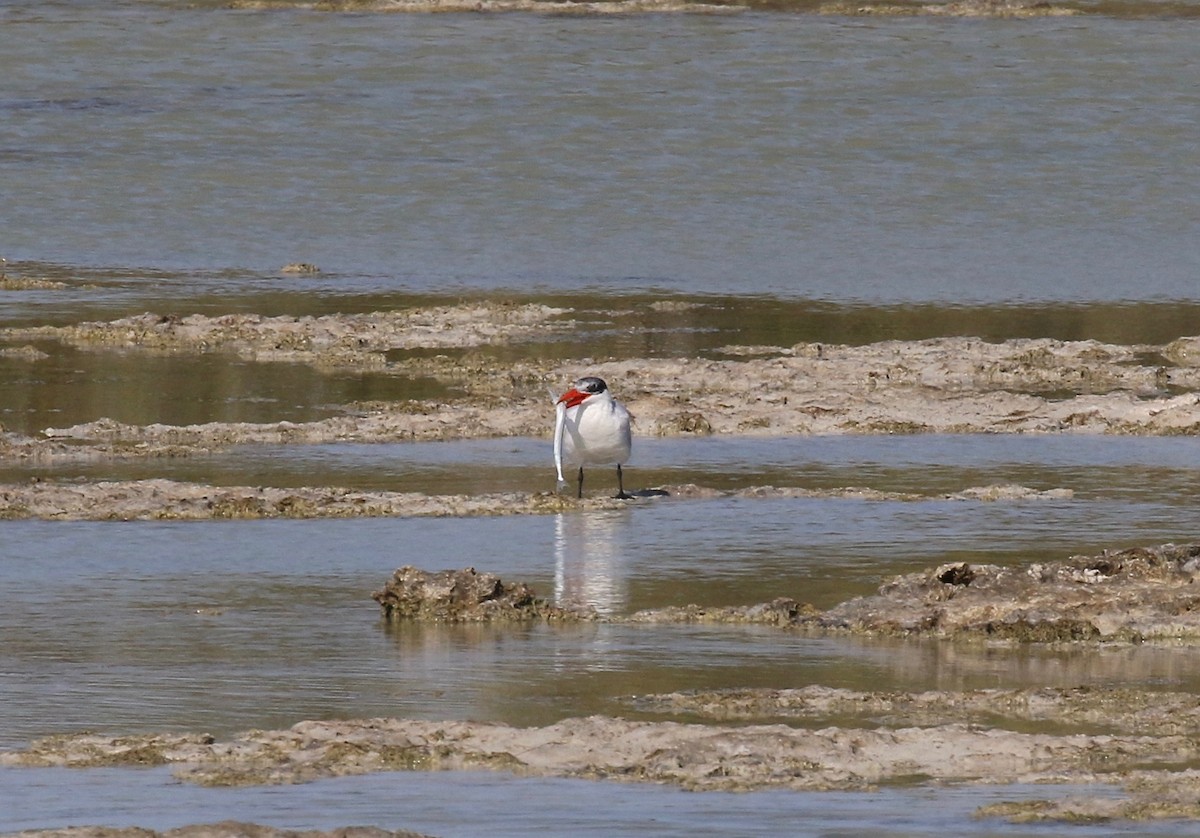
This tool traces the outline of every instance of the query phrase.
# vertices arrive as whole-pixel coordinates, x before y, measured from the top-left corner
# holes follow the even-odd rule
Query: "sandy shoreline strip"
[[[608,497],[575,498],[546,492],[511,492],[471,495],[431,495],[414,492],[362,491],[339,487],[301,487],[219,486],[162,479],[120,481],[41,480],[0,485],[0,520],[38,519],[47,520],[200,520],[296,518],[446,517],[545,514],[627,508],[631,502]],[[632,501],[639,504],[669,498],[676,501],[703,500],[725,497],[755,499],[805,498],[843,498],[863,500],[917,502],[931,500],[953,500],[979,502],[1071,499],[1070,489],[1037,490],[1010,484],[970,487],[955,493],[931,495],[880,491],[859,487],[814,490],[791,487],[761,486],[738,490],[720,490],[688,484],[650,490],[664,495]]]
[[[894,727],[796,727],[780,724],[725,725],[633,720],[598,716],[568,719],[541,728],[518,728],[496,723],[379,719],[301,722],[285,730],[249,731],[223,741],[204,734],[74,735],[42,738],[23,751],[0,753],[0,765],[90,767],[170,765],[179,780],[215,787],[292,783],[386,771],[491,769],[527,776],[667,784],[693,790],[747,791],[764,789],[866,791],[891,783],[962,784],[1046,783],[1097,784],[1097,795],[1057,799],[1049,786],[1046,800],[993,804],[978,814],[1021,820],[1200,818],[1200,772],[1182,766],[1200,759],[1193,712],[1183,733],[1127,734],[1033,733],[960,723]],[[1057,697],[1044,691],[1030,690],[995,695],[939,693],[942,704],[975,700],[1002,714],[1006,706],[1042,702],[1050,707]],[[1158,697],[1141,691],[1109,695],[1100,690],[1088,697],[1094,704],[1153,707]],[[850,692],[824,689],[827,698],[850,704],[860,698]],[[925,695],[891,697],[894,702],[932,700]],[[1121,784],[1126,795],[1115,798],[1108,789]],[[1163,713],[1178,709],[1178,701],[1167,701]]]

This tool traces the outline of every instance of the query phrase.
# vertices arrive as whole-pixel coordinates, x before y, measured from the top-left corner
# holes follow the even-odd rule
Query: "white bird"
[[[614,399],[604,380],[593,375],[577,379],[571,388],[556,400],[557,417],[555,432],[555,458],[560,484],[564,483],[561,466],[578,467],[577,497],[582,497],[583,465],[616,464],[618,489],[617,498],[626,499],[632,497],[624,492],[623,485],[622,464],[628,461],[631,453],[631,439],[630,414],[623,404]]]

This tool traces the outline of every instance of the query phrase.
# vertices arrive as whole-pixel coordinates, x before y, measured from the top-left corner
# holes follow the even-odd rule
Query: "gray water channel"
[[[70,776],[70,769],[21,769],[21,797],[12,797],[2,827],[11,829],[98,820],[115,826],[135,824],[163,830],[194,822],[198,812],[238,812],[241,817],[292,828],[336,828],[348,822],[366,822],[442,836],[525,836],[533,832],[553,836],[752,836],[783,835],[849,838],[873,831],[892,836],[962,835],[974,838],[1048,836],[1175,835],[1175,826],[1119,825],[1009,826],[993,819],[973,820],[970,813],[984,802],[1046,797],[1044,786],[923,790],[889,789],[867,794],[759,792],[698,794],[669,788],[563,780],[527,780],[489,772],[383,774],[350,779],[322,780],[305,786],[220,790],[175,785],[163,769],[135,770],[96,769]],[[0,769],[0,789],[5,786],[12,769]],[[73,800],[63,801],[64,785],[76,794]],[[1072,786],[1055,790],[1069,795]]]

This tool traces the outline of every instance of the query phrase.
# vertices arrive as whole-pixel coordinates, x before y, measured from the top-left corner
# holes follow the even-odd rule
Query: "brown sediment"
[[[796,689],[745,688],[635,696],[625,702],[639,712],[727,721],[743,721],[890,727],[905,726],[930,727],[946,724],[983,725],[1014,730],[1046,729],[1058,732],[1200,736],[1200,698],[1190,693],[1090,686],[956,691],[934,690],[917,693],[898,691],[860,691],[815,685]]]
[[[897,577],[883,584],[875,596],[857,598],[824,612],[818,620],[821,627],[882,634],[977,638],[1006,641],[1063,642],[1082,640],[1137,642],[1153,640],[1200,638],[1200,591],[1195,583],[1200,570],[1200,544],[1136,548],[1021,567],[1004,567],[959,563]]]
[[[315,264],[303,262],[293,262],[283,266],[278,270],[282,274],[317,274],[321,273],[321,269]]]
[[[722,14],[756,11],[790,14],[810,13],[853,16],[902,17],[921,15],[1008,19],[1071,15],[1086,15],[1133,19],[1149,17],[1195,18],[1198,13],[1195,5],[1184,0],[1158,0],[1154,2],[1119,0],[1064,0],[1060,3],[1041,0],[953,0],[949,2],[926,2],[922,0],[866,0],[856,3],[851,0],[737,0],[693,3],[689,0],[547,0],[203,0],[209,4],[236,10],[264,10],[288,8],[335,13],[521,13],[555,15]]]
[[[516,622],[595,619],[599,616],[593,609],[568,609],[555,606],[536,596],[532,588],[524,583],[506,583],[494,574],[477,572],[474,568],[453,571],[427,572],[408,565],[397,570],[381,589],[371,595],[381,606],[385,619],[394,621],[409,620],[444,622]]]
[[[251,361],[301,361],[315,365],[370,369],[386,365],[385,351],[417,347],[462,347],[501,343],[572,328],[569,320],[554,319],[566,311],[535,304],[516,305],[482,302],[455,306],[441,306],[369,313],[295,317],[234,314],[215,317],[196,314],[182,317],[147,313],[105,322],[86,322],[68,326],[19,327],[0,330],[0,338],[11,340],[52,339],[83,348],[123,347],[155,351],[229,352]]]
[[[10,347],[0,345],[0,357],[18,358],[23,360],[34,361],[42,360],[50,357],[48,353],[42,351],[31,345]]]
[[[765,622],[814,632],[896,637],[926,637],[1008,643],[1032,643],[1197,641],[1200,637],[1200,544],[1168,544],[1014,567],[958,563],[893,578],[882,585],[876,595],[855,598],[822,612],[787,598],[764,605],[715,608],[692,605],[640,612],[626,619],[633,622]]]
[[[58,482],[41,480],[0,486],[0,519],[38,518],[56,520],[203,520],[226,519],[468,516],[472,515],[537,514],[576,509],[620,508],[625,502],[602,498],[579,501],[547,493],[504,493],[485,495],[431,495],[396,492],[363,492],[334,487],[279,488],[242,486],[223,487],[158,479],[127,481]]]
[[[812,686],[801,690],[739,690],[629,698],[641,711],[741,720],[739,725],[638,721],[599,716],[569,719],[542,728],[518,728],[492,723],[390,719],[303,722],[285,730],[249,731],[224,742],[203,734],[71,735],[39,739],[23,750],[0,753],[2,765],[90,767],[172,765],[178,778],[210,787],[307,782],[319,778],[398,770],[498,769],[522,775],[665,783],[695,790],[863,790],[890,783],[1067,783],[1096,785],[1096,794],[991,804],[977,814],[1020,821],[1040,820],[1200,818],[1200,772],[1191,767],[1200,757],[1200,702],[1192,695],[1134,689],[1089,688],[868,693]],[[764,718],[838,723],[817,729],[760,723]],[[1054,733],[1023,730],[1031,721],[1045,723]],[[1107,790],[1118,783],[1124,790],[1119,798]]]
[[[695,790],[746,790],[774,788],[801,790],[861,790],[892,782],[909,782],[917,775],[930,782],[1105,782],[1135,770],[1167,770],[1200,757],[1200,745],[1193,737],[1174,735],[1100,735],[1025,733],[958,724],[894,728],[830,727],[814,730],[778,724],[738,726],[690,724],[594,717],[568,719],[542,728],[518,728],[496,723],[386,719],[302,722],[286,730],[244,732],[230,741],[205,742],[202,737],[181,737],[162,751],[180,779],[212,787],[305,782],[321,778],[395,770],[501,769],[523,775],[667,783]],[[27,750],[0,754],[0,765],[83,767],[120,765],[127,755],[144,750],[136,736],[114,738],[94,733],[35,741]],[[156,748],[164,736],[145,736]]]
[[[629,624],[760,624],[818,633],[937,638],[1010,643],[1042,643],[1099,642],[1142,643],[1154,641],[1195,642],[1200,639],[1200,544],[1136,548],[1019,567],[954,564],[893,578],[882,585],[875,596],[858,597],[823,611],[789,596],[754,605],[713,607],[693,604],[648,610],[604,620]],[[505,583],[490,574],[479,574],[474,570],[432,572],[404,566],[375,596],[386,618],[453,621],[601,619],[595,612],[550,607],[526,585]]]
[[[42,438],[0,441],[0,459],[173,456],[245,443],[318,443],[340,441],[418,441],[511,436],[547,436],[552,423],[546,390],[586,371],[607,378],[635,415],[635,433],[645,436],[966,433],[1079,433],[1139,435],[1192,435],[1200,433],[1200,377],[1196,338],[1182,338],[1165,345],[1121,345],[1045,339],[1016,339],[997,343],[954,337],[853,346],[804,343],[789,347],[725,347],[726,358],[650,358],[556,361],[499,358],[486,348],[531,340],[571,328],[570,311],[543,306],[484,303],[387,313],[302,317],[142,315],[104,323],[0,330],[0,341],[59,340],[82,348],[182,352],[227,352],[250,360],[303,362],[322,368],[436,379],[461,398],[344,404],[339,415],[311,422],[128,425],[107,419],[43,431]],[[463,355],[461,347],[477,347],[475,354]]]
[[[511,492],[469,495],[432,495],[414,492],[361,491],[340,487],[294,487],[218,486],[161,479],[118,481],[39,480],[0,485],[0,519],[97,520],[184,520],[305,518],[428,517],[537,514],[626,508],[630,501],[604,497],[577,499],[547,492]],[[855,487],[815,490],[781,487],[756,487],[728,492],[690,484],[650,490],[645,498],[670,496],[680,500],[725,497],[764,498],[811,497],[839,497],[866,500],[920,501],[934,499],[986,501],[1060,499],[1070,497],[1070,490],[1036,490],[1010,485],[970,488],[954,494],[927,496],[910,493],[892,493]]]
[[[0,291],[50,290],[59,290],[67,288],[67,284],[59,281],[36,277],[10,276],[0,273]]]

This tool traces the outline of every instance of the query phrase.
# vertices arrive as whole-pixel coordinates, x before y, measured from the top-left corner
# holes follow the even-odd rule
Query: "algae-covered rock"
[[[588,619],[595,616],[594,612],[565,609],[553,606],[538,598],[531,587],[523,583],[504,583],[496,574],[478,572],[473,568],[435,572],[422,571],[410,565],[397,570],[384,588],[371,594],[383,609],[384,617],[390,621],[417,620],[448,622],[520,622],[538,620]]]

